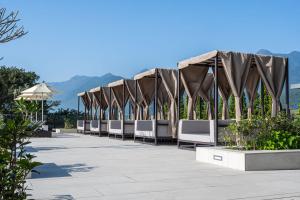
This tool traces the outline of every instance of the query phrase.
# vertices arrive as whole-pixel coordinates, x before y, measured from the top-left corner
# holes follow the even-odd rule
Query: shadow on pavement
[[[55,195],[53,199],[51,200],[74,200],[76,199],[71,196],[73,195]]]
[[[41,151],[56,150],[67,149],[64,147],[55,146],[53,147],[36,147],[28,146],[27,148],[26,146],[26,151],[30,153],[38,152]]]
[[[31,179],[48,178],[66,177],[70,177],[72,176],[71,173],[78,172],[88,172],[95,168],[94,167],[90,167],[83,164],[77,163],[79,164],[65,165],[57,165],[54,163],[46,163],[34,169],[40,173],[32,173]]]

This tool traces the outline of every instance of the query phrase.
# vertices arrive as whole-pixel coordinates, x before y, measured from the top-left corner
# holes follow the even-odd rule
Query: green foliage
[[[291,119],[287,117],[285,113],[281,113],[274,117],[268,117],[264,118],[259,116],[237,122],[230,125],[228,129],[229,130],[224,138],[226,142],[227,146],[235,146],[240,149],[244,149],[248,150],[252,149],[267,150],[294,149],[300,149],[300,124],[299,119]]]
[[[201,97],[198,97],[196,101],[196,105],[194,106],[196,106],[195,110],[196,108],[196,113],[197,119],[203,119],[207,118],[207,109],[205,103]]]
[[[235,119],[235,102],[234,97],[232,94],[229,98],[229,118]]]
[[[71,110],[67,109],[67,111],[64,117],[64,128],[76,128],[77,124],[76,125],[77,121],[77,111],[75,110]]]
[[[265,86],[264,86],[263,90],[264,94],[264,100],[263,98],[264,104],[264,109],[265,115],[271,115],[272,107],[272,99],[270,95],[269,95]]]
[[[183,95],[180,99],[180,119],[187,119],[187,105],[188,99],[187,97]]]
[[[26,179],[27,175],[31,172],[35,172],[33,169],[41,163],[33,161],[34,156],[26,152],[25,146],[31,143],[28,138],[37,128],[39,124],[33,123],[28,119],[28,113],[36,109],[36,105],[20,100],[15,104],[14,109],[14,114],[13,118],[7,119],[2,119],[0,123],[0,199],[11,200],[27,199],[27,192]]]
[[[48,125],[49,125],[55,128],[76,128],[77,119],[83,118],[83,113],[81,112],[79,113],[79,117],[76,109],[62,109],[62,108],[54,112],[48,114],[48,117],[47,121]]]
[[[11,112],[14,99],[18,94],[20,91],[26,88],[33,86],[39,78],[39,76],[34,72],[28,72],[23,69],[22,69],[15,67],[7,67],[4,66],[0,67],[0,111],[7,114]]]

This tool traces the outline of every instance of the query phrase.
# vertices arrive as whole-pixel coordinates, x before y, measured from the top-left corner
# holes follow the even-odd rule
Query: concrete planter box
[[[272,170],[285,170],[300,169],[300,150],[265,150],[243,151],[227,149],[223,147],[196,147],[196,161],[214,164],[229,168],[246,171]]]

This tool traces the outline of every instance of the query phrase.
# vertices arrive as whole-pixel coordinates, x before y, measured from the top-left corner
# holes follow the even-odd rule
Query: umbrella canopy
[[[21,92],[21,96],[20,94],[16,99],[16,100],[20,100],[22,98],[26,100],[38,100],[42,101],[42,121],[44,120],[43,115],[44,110],[43,107],[43,101],[48,99],[52,97],[52,96],[55,92],[55,90],[53,89],[45,83],[44,82],[36,85]]]
[[[25,100],[43,100],[51,98],[51,95],[46,94],[40,95],[42,94],[28,94],[30,93],[26,94],[27,93],[19,95],[16,99],[15,97],[15,100],[20,100],[22,98]]]
[[[36,85],[21,92],[22,94],[37,95],[46,95],[44,94],[51,95],[55,93],[55,92],[52,88],[45,83],[40,83]]]

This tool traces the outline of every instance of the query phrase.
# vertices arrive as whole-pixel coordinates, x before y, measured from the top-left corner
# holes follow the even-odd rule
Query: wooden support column
[[[202,109],[202,99],[199,95],[199,119],[203,118],[202,117],[201,115]]]
[[[87,109],[85,103],[84,106],[84,120],[87,120]]]
[[[156,146],[158,142],[157,137],[157,133],[158,135],[157,130],[158,130],[157,127],[157,113],[158,97],[158,71],[159,70],[155,69],[155,91],[154,106],[154,110],[155,126],[155,144]]]
[[[90,109],[91,111],[90,111],[90,120],[93,120],[95,118],[93,117],[93,101],[95,100],[93,99],[93,95],[92,98],[90,98]],[[90,96],[89,96],[90,97]]]
[[[83,133],[85,134],[86,127],[87,113],[87,105],[88,104],[84,103],[84,108],[85,106],[84,111],[84,118],[83,125],[84,127],[83,130],[84,128]]]
[[[181,79],[181,72],[179,68],[178,70],[178,74],[177,89],[177,96],[178,94],[177,101],[177,117],[178,123],[177,127],[179,127],[178,124],[179,126],[180,114],[180,109],[181,93],[180,89]],[[180,142],[178,137],[179,135],[179,128],[177,128],[177,144],[178,148],[180,146]]]
[[[80,96],[78,96],[78,100],[77,111],[77,120],[79,120],[80,110]]]
[[[102,120],[102,88],[100,88],[99,95],[100,93],[99,100],[99,136],[101,136],[101,132]]]
[[[218,144],[218,55],[216,55],[214,65],[215,74],[214,81],[214,113],[215,117],[214,122],[214,145],[217,146]]]
[[[111,88],[109,88],[109,100],[108,105],[109,107],[108,120],[111,120],[112,119],[112,115],[111,117],[112,113],[111,100],[111,96],[112,96],[111,92]]]
[[[135,91],[134,106],[134,120],[137,120],[138,116],[137,109],[137,101],[138,103],[137,96],[137,90],[138,84],[136,79],[135,82]]]
[[[123,81],[122,92],[122,138],[124,141],[125,137],[125,80]]]
[[[289,97],[289,68],[288,57],[286,60],[286,75],[285,73],[286,77],[285,89],[286,91],[285,90],[286,94],[286,112],[287,116],[290,116],[290,113],[289,100],[290,102]]]
[[[260,100],[261,98],[260,102],[261,110],[261,115],[264,116],[265,116],[265,112],[264,99],[264,84],[262,78],[260,81],[261,85],[260,83]]]
[[[138,83],[136,79],[135,81],[135,91],[134,96],[135,94],[134,101],[134,117],[135,123],[134,121],[134,125],[135,127],[137,122],[135,121],[138,119],[137,106],[138,106],[137,103],[138,102],[137,97],[137,91]],[[134,142],[136,138],[135,137],[135,132],[134,134],[133,138],[134,136]]]

